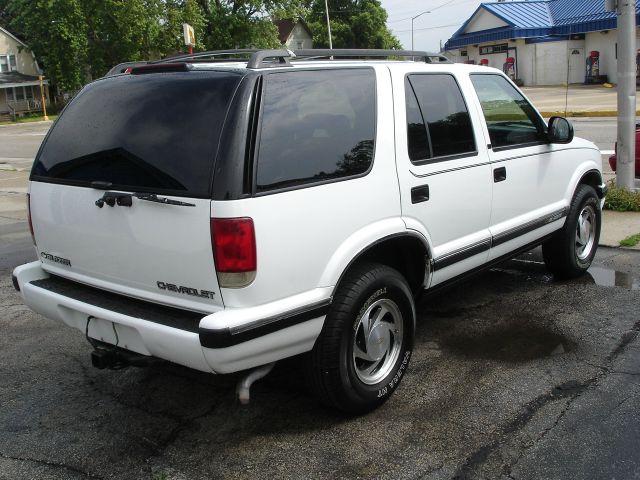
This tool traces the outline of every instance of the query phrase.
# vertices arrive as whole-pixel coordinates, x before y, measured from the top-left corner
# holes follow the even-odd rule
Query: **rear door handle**
[[[506,167],[500,167],[495,169],[494,168],[493,174],[494,172],[494,183],[505,181],[507,177],[506,171]]]
[[[429,185],[423,185],[421,186],[413,187],[411,190],[411,198],[412,204],[420,203],[425,202],[429,200]]]

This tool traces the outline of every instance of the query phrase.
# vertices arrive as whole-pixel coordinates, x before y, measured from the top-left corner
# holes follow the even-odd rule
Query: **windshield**
[[[89,187],[92,182],[105,182],[111,188],[199,197],[210,196],[212,168],[228,106],[236,88],[242,78],[241,74],[226,72],[172,72],[138,75],[123,75],[97,81],[85,87],[68,106],[55,124],[37,156],[32,172],[32,180],[48,181]]]

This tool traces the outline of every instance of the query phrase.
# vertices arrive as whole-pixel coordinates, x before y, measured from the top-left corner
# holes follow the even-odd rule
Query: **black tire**
[[[310,375],[311,387],[323,403],[349,413],[359,414],[371,411],[386,401],[396,388],[407,368],[412,351],[415,326],[415,307],[410,288],[402,275],[388,266],[376,264],[365,264],[354,267],[345,277],[338,288],[320,335],[315,344],[310,356]],[[366,324],[379,314],[381,319],[375,321],[368,337],[371,341],[363,343]],[[370,358],[366,360],[357,355],[364,354]],[[381,359],[375,360],[381,354]]]
[[[600,201],[593,187],[583,184],[578,186],[572,201],[564,227],[542,245],[543,257],[547,268],[557,277],[563,279],[575,278],[585,273],[591,265],[597,249],[601,230],[601,212]],[[589,221],[583,224],[589,227],[580,233],[579,222],[581,218],[589,217]],[[585,242],[587,229],[588,231],[588,241]]]

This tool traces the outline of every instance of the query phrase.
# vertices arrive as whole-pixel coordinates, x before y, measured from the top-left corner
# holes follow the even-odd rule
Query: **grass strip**
[[[620,246],[627,247],[634,247],[640,243],[640,233],[628,237],[625,239],[619,242]]]

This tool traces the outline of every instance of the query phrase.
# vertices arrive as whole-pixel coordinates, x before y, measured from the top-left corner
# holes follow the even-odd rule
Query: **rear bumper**
[[[224,310],[208,315],[174,309],[102,291],[57,277],[52,277],[42,269],[38,261],[15,268],[13,273],[14,285],[27,305],[40,314],[67,324],[98,340],[118,346],[137,353],[156,357],[205,372],[228,373],[258,366],[311,350],[323,324],[330,301],[331,288],[320,289],[258,307]]]

